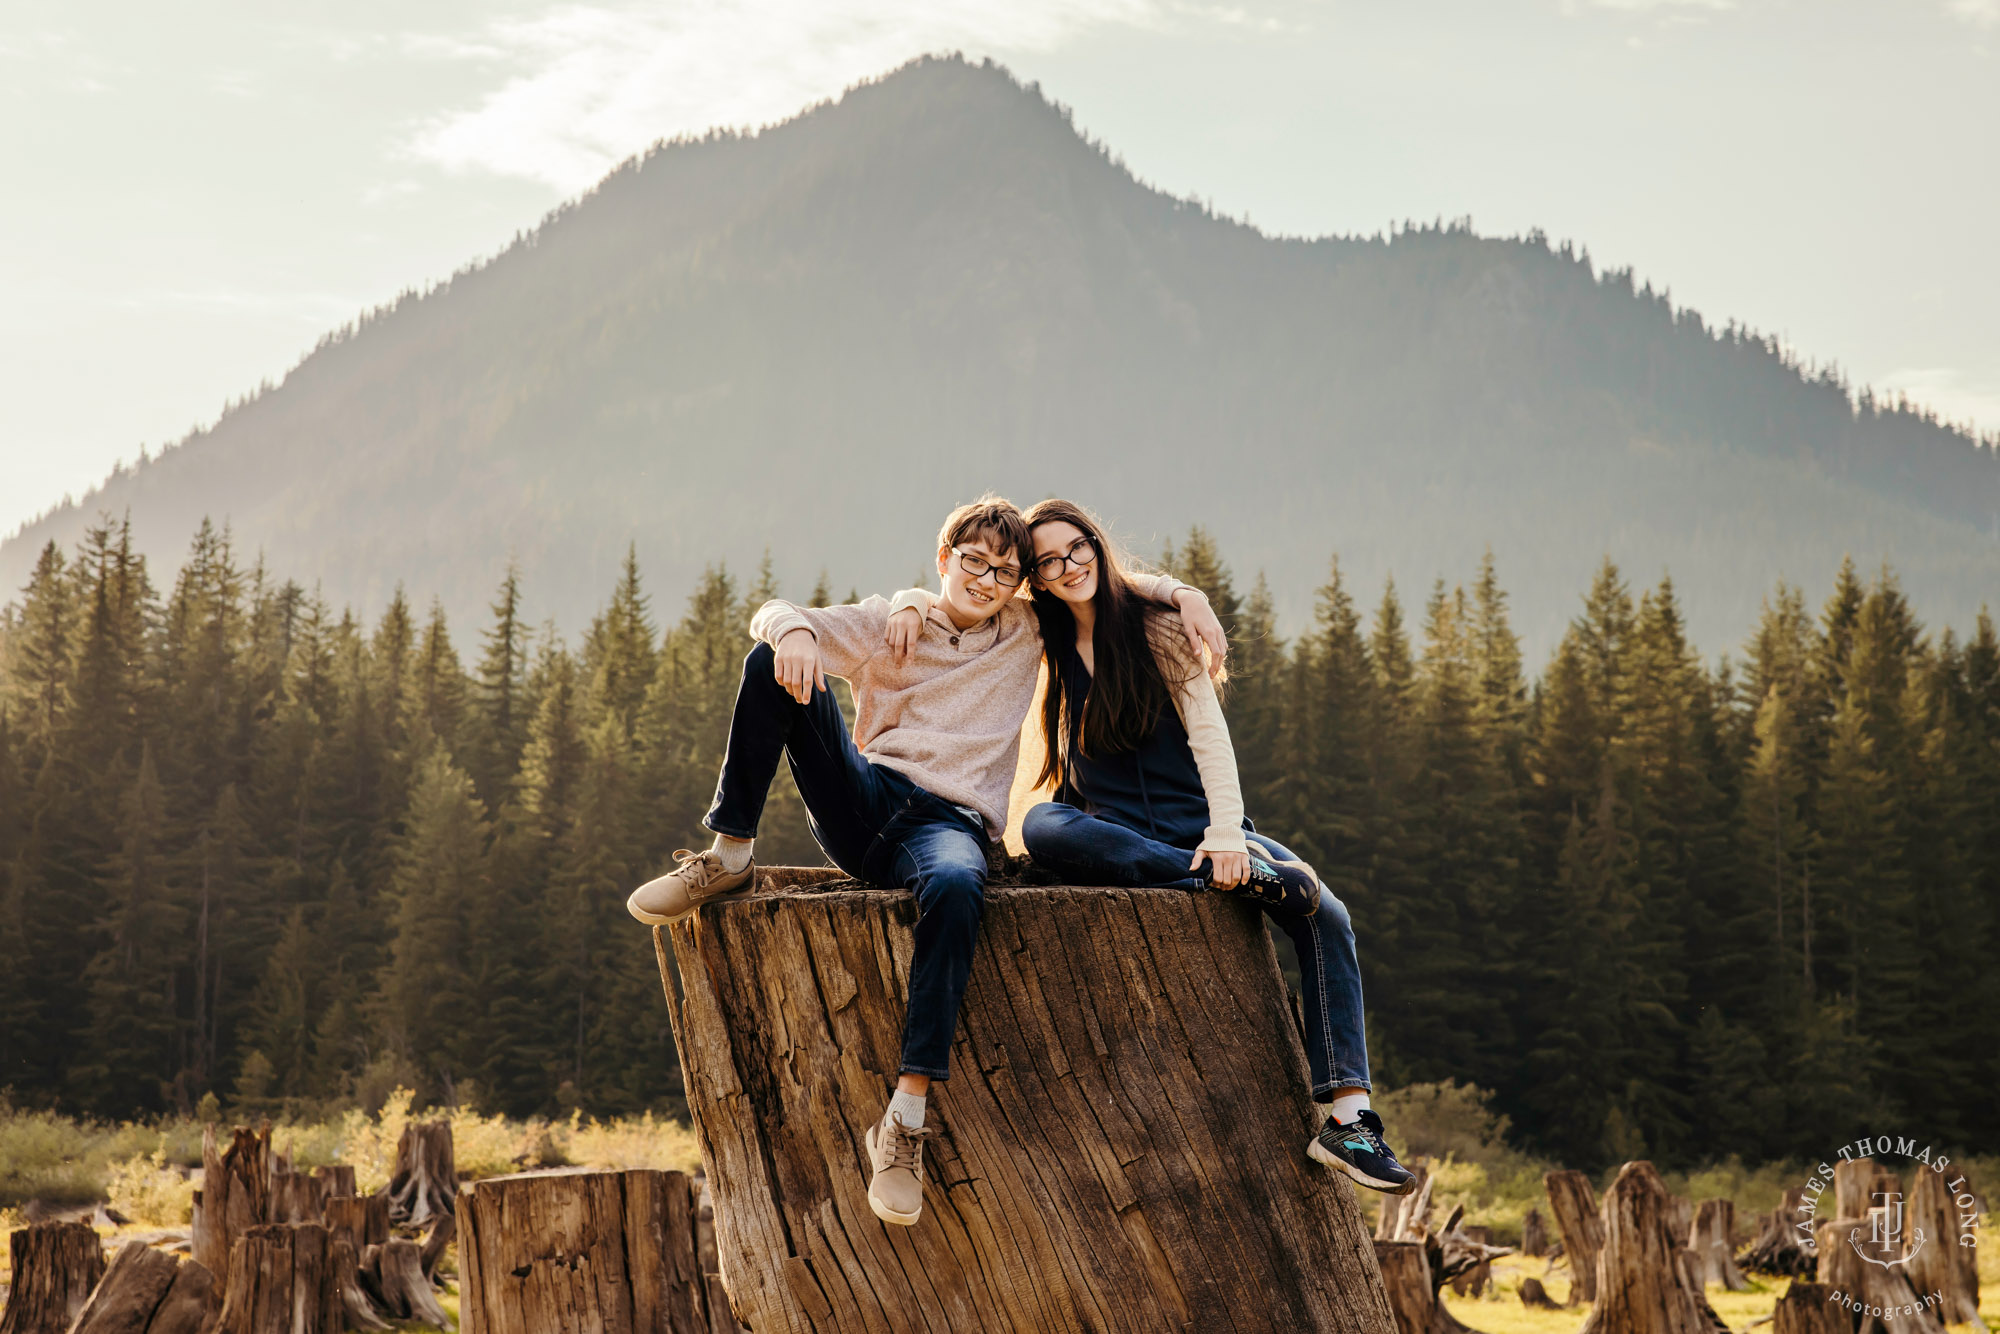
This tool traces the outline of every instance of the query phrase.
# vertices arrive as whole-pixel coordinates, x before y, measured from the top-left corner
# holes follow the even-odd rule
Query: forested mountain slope
[[[1806,374],[1764,339],[1722,331],[1564,247],[1428,227],[1371,239],[1277,239],[1143,186],[1040,95],[997,68],[933,58],[759,134],[668,145],[626,165],[502,254],[329,340],[275,389],[0,546],[0,582],[17,590],[48,539],[70,546],[99,511],[130,512],[141,549],[169,569],[204,514],[231,524],[238,546],[372,614],[401,579],[461,620],[478,612],[511,554],[521,564],[530,610],[576,629],[632,542],[662,588],[687,587],[713,561],[745,570],[769,547],[783,587],[800,595],[824,566],[841,588],[901,585],[919,570],[947,505],[989,486],[1026,501],[1057,491],[1098,506],[1147,553],[1161,535],[1204,522],[1246,575],[1266,569],[1287,629],[1298,627],[1336,549],[1356,587],[1466,577],[1489,543],[1516,598],[1517,625],[1539,657],[1574,611],[1577,583],[1608,553],[1641,579],[1672,571],[1703,650],[1727,649],[1780,575],[1817,588],[1850,552],[1867,568],[1892,559],[1913,601],[1965,625],[2000,575],[2000,468],[1991,449],[1912,412],[1852,396],[1834,376]]]

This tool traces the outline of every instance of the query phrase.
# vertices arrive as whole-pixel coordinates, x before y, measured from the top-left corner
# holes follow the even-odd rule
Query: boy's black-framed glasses
[[[1073,563],[1081,568],[1093,564],[1097,557],[1097,549],[1091,538],[1084,536],[1073,542],[1065,552],[1051,554],[1035,561],[1034,570],[1037,576],[1045,582],[1051,582],[1061,577],[1069,564]]]
[[[990,574],[999,585],[1006,587],[1018,587],[1024,578],[1023,571],[1013,567],[997,566],[977,555],[954,546],[949,549],[958,557],[960,568],[967,574],[976,579]]]

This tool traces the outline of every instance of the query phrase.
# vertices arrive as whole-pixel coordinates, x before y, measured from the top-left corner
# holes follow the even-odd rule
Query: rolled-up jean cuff
[[[1372,1085],[1367,1078],[1337,1078],[1322,1085],[1316,1085],[1313,1089],[1313,1101],[1324,1103],[1331,1103],[1336,1095],[1336,1091],[1345,1088],[1358,1088],[1372,1092]]]
[[[907,1064],[903,1064],[899,1069],[899,1074],[916,1074],[939,1080],[949,1080],[949,1070],[924,1067]]]
[[[741,830],[721,827],[705,818],[702,822],[704,827],[715,833],[728,837],[747,840],[756,838],[757,832],[756,828]]]

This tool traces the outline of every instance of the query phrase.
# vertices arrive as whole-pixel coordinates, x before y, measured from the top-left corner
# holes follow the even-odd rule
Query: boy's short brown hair
[[[1020,511],[1012,502],[988,492],[974,501],[955,508],[945,519],[939,533],[939,549],[943,550],[960,545],[974,538],[984,539],[997,555],[1012,552],[1025,570],[1033,549],[1029,529]]]

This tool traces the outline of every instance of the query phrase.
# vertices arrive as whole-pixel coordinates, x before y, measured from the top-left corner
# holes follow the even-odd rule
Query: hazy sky
[[[711,126],[766,124],[928,49],[993,55],[1061,101],[1145,180],[1282,233],[1375,232],[1398,220],[1470,215],[1481,232],[1575,238],[1601,265],[1627,265],[1717,323],[1735,317],[1873,385],[1897,390],[1991,431],[2000,420],[2000,0],[1892,0],[1813,4],[1734,0],[1408,0],[1375,5],[1134,0],[690,0],[681,3],[547,4],[519,0],[163,5],[6,0],[0,32],[0,534],[217,413],[226,401],[284,373],[331,326],[492,251],[649,141]]]

